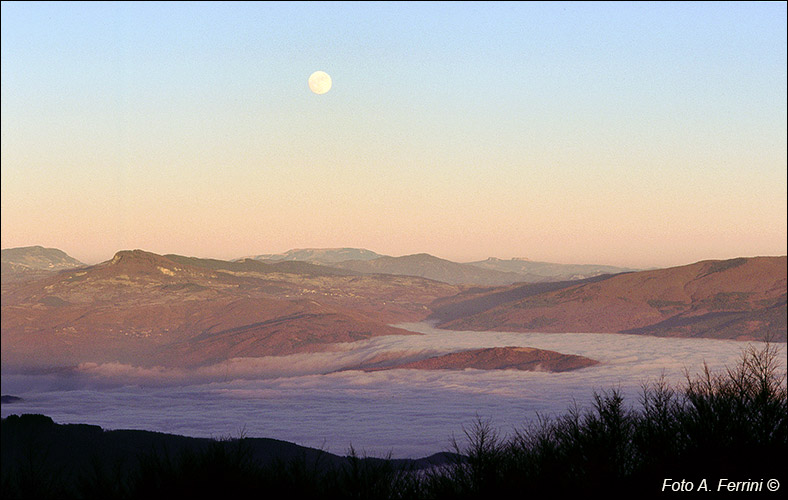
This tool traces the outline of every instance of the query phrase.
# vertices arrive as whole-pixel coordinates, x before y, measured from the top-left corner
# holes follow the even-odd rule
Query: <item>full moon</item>
[[[310,75],[308,82],[310,90],[316,94],[324,94],[330,90],[332,85],[331,77],[326,73],[322,71],[316,71]]]

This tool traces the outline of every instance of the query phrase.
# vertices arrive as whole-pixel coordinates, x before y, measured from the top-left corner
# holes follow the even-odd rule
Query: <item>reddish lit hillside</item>
[[[505,296],[495,301],[495,290],[481,292],[466,299],[471,314],[463,315],[463,301],[447,301],[446,307],[452,307],[452,314],[443,314],[440,327],[464,330],[535,331],[550,332],[610,332],[637,333],[667,336],[786,340],[786,256],[731,259],[724,261],[705,261],[673,268],[622,274],[576,285],[565,284],[558,289],[507,300]],[[488,300],[490,307],[479,306],[481,299]],[[520,290],[509,287],[507,293]],[[440,316],[440,307],[435,313]]]
[[[254,261],[230,262],[159,255],[136,250],[118,252],[112,260],[97,265],[18,281],[3,282],[2,294],[2,357],[4,365],[33,364],[42,365],[75,363],[87,361],[118,361],[146,365],[158,364],[180,366],[200,364],[240,356],[277,355],[324,349],[335,342],[346,342],[382,335],[411,333],[387,325],[395,322],[420,320],[430,313],[426,306],[437,298],[457,293],[457,287],[418,278],[387,276],[354,276],[342,271],[301,263],[268,264]]]
[[[558,372],[569,371],[595,365],[599,362],[582,356],[564,354],[554,351],[525,347],[495,347],[497,348],[476,349],[452,353],[407,363],[390,366],[373,368],[359,368],[368,371],[374,371],[395,369],[448,370],[462,370],[467,368],[485,370],[512,370]]]

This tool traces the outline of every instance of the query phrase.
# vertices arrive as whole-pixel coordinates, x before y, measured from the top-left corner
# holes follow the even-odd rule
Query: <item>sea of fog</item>
[[[89,423],[108,429],[141,429],[201,437],[270,437],[345,455],[351,446],[359,453],[368,456],[419,457],[450,449],[451,438],[464,443],[464,431],[480,418],[489,421],[503,437],[541,417],[563,415],[571,406],[588,407],[595,392],[619,389],[630,404],[637,405],[644,384],[663,378],[677,386],[702,370],[705,361],[714,372],[736,366],[748,344],[761,349],[763,344],[711,339],[682,339],[616,334],[560,334],[446,331],[418,322],[399,326],[424,335],[376,337],[370,340],[336,345],[334,351],[276,357],[237,359],[195,371],[145,369],[119,364],[83,364],[73,371],[34,375],[2,374],[2,393],[23,397],[21,402],[2,405],[2,418],[12,414],[42,413],[61,423]],[[600,361],[600,365],[564,373],[466,370],[462,371],[395,370],[371,372],[341,369],[386,356],[407,361],[465,349],[503,346],[526,346],[585,356]],[[786,365],[786,344],[775,344],[783,373]]]

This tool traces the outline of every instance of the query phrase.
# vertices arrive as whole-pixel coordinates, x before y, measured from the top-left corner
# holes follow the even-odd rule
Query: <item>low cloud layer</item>
[[[40,375],[3,374],[2,393],[23,396],[24,402],[2,406],[2,415],[36,412],[50,415],[58,422],[92,423],[108,428],[138,428],[196,436],[220,437],[238,435],[283,439],[344,454],[350,446],[374,456],[412,457],[422,456],[447,449],[451,435],[461,439],[463,430],[478,417],[488,419],[505,434],[534,420],[537,415],[559,415],[575,404],[586,406],[594,392],[619,388],[631,404],[636,404],[643,384],[665,377],[672,384],[683,384],[686,370],[691,376],[701,371],[704,360],[714,371],[737,365],[749,343],[707,339],[681,339],[615,334],[558,334],[444,331],[422,324],[410,324],[406,327],[425,335],[380,337],[350,344],[340,344],[331,352],[248,359],[236,359],[194,371],[135,367],[116,363],[80,365],[67,373]],[[504,346],[532,347],[585,356],[600,361],[600,365],[566,373],[467,370],[449,371],[394,370],[375,372],[342,369],[382,358],[409,361],[460,350]],[[778,344],[780,364],[785,371],[785,344]]]

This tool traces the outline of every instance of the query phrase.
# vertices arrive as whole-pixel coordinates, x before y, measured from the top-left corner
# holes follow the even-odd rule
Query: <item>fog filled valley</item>
[[[665,338],[616,334],[562,334],[443,331],[421,323],[399,325],[424,335],[386,336],[337,346],[330,352],[256,358],[240,358],[197,369],[145,369],[117,363],[88,363],[46,374],[3,374],[2,393],[22,396],[22,401],[2,405],[2,414],[42,413],[61,423],[90,423],[109,429],[143,429],[200,437],[224,437],[229,436],[272,437],[342,455],[351,447],[373,457],[418,458],[449,449],[452,436],[463,442],[464,431],[480,416],[504,434],[536,422],[537,416],[557,417],[574,406],[589,408],[594,392],[620,389],[627,403],[636,407],[644,385],[663,378],[678,387],[686,381],[685,376],[701,374],[704,361],[716,372],[737,365],[749,343],[729,340]],[[495,346],[526,346],[580,355],[600,361],[599,365],[561,373],[513,370],[423,370],[403,369],[369,372],[345,369],[376,359],[416,359],[452,351]],[[785,343],[777,344],[781,371],[785,369]]]
[[[738,363],[748,346],[763,346],[766,339],[777,349],[779,368],[785,370],[785,257],[707,261],[675,268],[613,274],[586,266],[591,275],[557,275],[551,280],[490,285],[471,281],[484,278],[467,270],[472,267],[423,255],[392,259],[351,249],[309,251],[310,262],[264,256],[228,261],[157,255],[139,250],[119,252],[109,261],[88,267],[57,250],[34,247],[3,252],[3,394],[22,398],[2,405],[2,414],[41,413],[59,422],[95,424],[107,429],[143,429],[196,437],[245,436],[276,438],[342,455],[351,447],[377,457],[417,458],[448,449],[452,438],[464,439],[464,429],[478,418],[486,419],[505,436],[542,418],[560,416],[573,407],[588,408],[596,393],[620,389],[628,405],[637,406],[643,386],[662,380],[677,387],[707,366],[720,373]],[[399,275],[374,267],[374,272],[343,269],[335,260],[349,255],[363,259],[340,262],[397,262]],[[449,270],[456,277],[443,282],[428,277]]]

